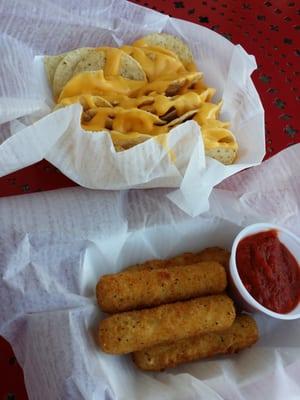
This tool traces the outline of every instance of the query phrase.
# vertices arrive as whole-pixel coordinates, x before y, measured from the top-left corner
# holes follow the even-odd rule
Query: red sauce
[[[246,288],[252,296],[261,304],[265,307],[277,313],[287,313],[294,309],[298,304],[300,299],[300,270],[299,265],[294,257],[290,252],[279,240],[276,230],[270,230],[246,237],[238,244],[236,256],[237,267],[241,279]]]

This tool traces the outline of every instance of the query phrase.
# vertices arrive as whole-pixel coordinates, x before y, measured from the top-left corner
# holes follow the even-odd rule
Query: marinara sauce
[[[279,241],[277,231],[275,230],[270,230],[249,236],[240,241],[237,248],[236,258],[237,268],[241,279],[244,285],[251,295],[261,304],[265,307],[277,313],[288,313],[296,307],[300,299],[300,270],[298,262],[286,247]]]

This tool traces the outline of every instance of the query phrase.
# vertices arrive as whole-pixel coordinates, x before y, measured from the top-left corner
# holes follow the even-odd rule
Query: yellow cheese
[[[119,76],[111,76],[106,78],[102,69],[98,71],[86,71],[74,76],[65,86],[60,95],[58,101],[59,104],[64,98],[69,97],[77,96],[85,94],[96,95],[102,95],[106,93],[114,93],[112,92],[128,95],[130,95],[134,92],[140,89],[145,85],[143,81],[130,80]]]
[[[168,79],[174,78],[173,79],[177,78],[179,74],[187,71],[177,56],[173,53],[169,51],[159,51],[157,47],[143,47],[127,46],[123,46],[121,49],[128,54],[134,58],[142,67],[145,72],[149,82],[159,79],[163,79],[164,76],[168,76]]]
[[[139,62],[147,76],[149,82],[126,79],[119,75],[121,50],[112,48],[99,48],[99,50],[105,50],[106,62],[103,70],[82,72],[76,75],[65,85],[58,99],[58,104],[67,105],[79,102],[84,105],[84,111],[82,117],[82,129],[93,132],[110,130],[114,143],[127,148],[139,143],[153,136],[166,149],[171,160],[175,160],[175,155],[169,152],[165,133],[170,129],[162,119],[165,114],[176,111],[175,119],[192,110],[198,110],[193,118],[201,127],[205,148],[229,147],[237,149],[237,144],[233,135],[229,129],[229,123],[218,121],[218,117],[222,102],[215,104],[210,102],[216,90],[208,87],[204,83],[194,64],[184,66],[175,53],[169,50],[154,46],[137,47],[131,46],[123,46],[122,50]],[[96,100],[95,96],[101,96],[103,100],[100,108]],[[168,95],[169,88],[174,89],[175,95]]]

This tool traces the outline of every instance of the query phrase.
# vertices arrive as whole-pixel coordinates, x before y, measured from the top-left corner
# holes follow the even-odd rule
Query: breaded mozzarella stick
[[[257,341],[259,336],[257,327],[255,321],[249,316],[243,315],[237,317],[232,326],[228,329],[222,332],[209,333],[202,335],[188,338],[169,344],[164,344],[158,345],[133,353],[133,359],[136,365],[142,370],[155,371],[163,370],[167,368],[171,368],[180,364],[209,357],[220,354],[229,354],[237,352],[252,345]]]
[[[112,313],[127,311],[180,301],[211,294],[217,294],[223,292],[227,285],[227,281],[225,269],[221,264],[214,262],[205,262],[187,266],[178,266],[171,268],[147,270],[147,269],[127,271],[116,274],[106,275],[102,276],[97,285],[96,291],[98,303],[103,312]]]
[[[225,267],[227,267],[230,258],[230,254],[227,250],[217,247],[212,247],[204,249],[200,252],[196,253],[189,253],[187,252],[169,259],[164,260],[160,259],[149,260],[141,264],[138,264],[128,267],[124,270],[144,269],[167,268],[181,265],[184,266],[194,264],[199,262],[208,261],[213,261],[218,262]]]
[[[115,354],[124,354],[140,350],[157,344],[171,342],[209,332],[216,332],[225,330],[231,326],[235,318],[235,309],[232,301],[227,295],[214,295],[195,299],[183,302],[163,305],[153,308],[143,310],[127,312],[113,315],[101,321],[99,326],[98,337],[99,345],[104,352]]]

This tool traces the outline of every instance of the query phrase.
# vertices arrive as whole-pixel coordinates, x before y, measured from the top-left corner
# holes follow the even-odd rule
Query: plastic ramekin
[[[240,278],[236,262],[236,253],[239,242],[246,237],[258,233],[270,230],[276,230],[278,233],[278,238],[287,248],[293,255],[299,264],[300,258],[300,238],[295,235],[287,229],[268,223],[259,223],[250,225],[243,229],[236,237],[233,243],[232,247],[229,267],[230,279],[230,284],[233,296],[234,296],[236,301],[244,310],[252,312],[259,311],[271,317],[284,320],[291,320],[300,318],[300,303],[291,311],[288,313],[277,313],[265,307],[254,299],[248,291]]]

